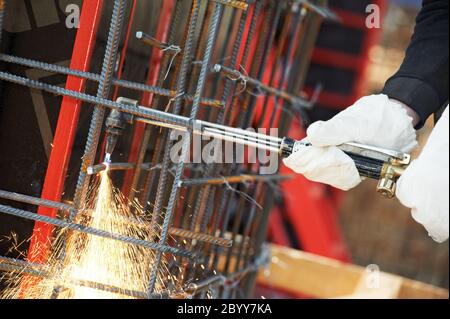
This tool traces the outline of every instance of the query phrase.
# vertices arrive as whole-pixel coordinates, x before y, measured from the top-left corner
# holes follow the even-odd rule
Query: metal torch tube
[[[214,137],[222,140],[236,143],[279,153],[282,139],[272,136],[234,128],[218,125],[211,125],[212,123],[200,121],[196,121],[194,126],[193,133],[205,136]],[[187,127],[161,122],[143,118],[137,118],[135,120],[149,124],[181,131],[185,132],[189,129]]]
[[[198,119],[195,123],[200,126],[203,127],[209,127],[218,129],[229,132],[234,132],[241,135],[249,136],[258,138],[264,140],[269,140],[277,143],[281,143],[282,139],[278,137],[273,136],[260,133],[253,132],[238,128],[231,127],[203,121],[199,120]]]
[[[226,137],[234,138],[240,141],[242,140],[255,143],[262,146],[269,146],[276,147],[278,150],[280,147],[280,143],[274,142],[268,140],[240,134],[226,131],[222,131],[218,129],[206,128],[204,128],[201,133],[201,134],[206,136],[208,134],[215,134]]]

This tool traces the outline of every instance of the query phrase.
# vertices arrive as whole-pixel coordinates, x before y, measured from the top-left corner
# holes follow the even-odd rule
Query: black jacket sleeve
[[[398,72],[387,81],[382,92],[390,97],[398,100],[404,103],[416,111],[420,117],[420,121],[416,128],[421,128],[430,115],[438,111],[449,100],[449,0],[424,0],[422,8],[417,18],[415,30],[410,44],[407,50],[405,58]]]

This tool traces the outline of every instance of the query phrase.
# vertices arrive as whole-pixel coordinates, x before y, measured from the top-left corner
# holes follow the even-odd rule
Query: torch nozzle
[[[104,163],[110,164],[111,162],[111,155],[110,153],[106,153],[104,159]]]

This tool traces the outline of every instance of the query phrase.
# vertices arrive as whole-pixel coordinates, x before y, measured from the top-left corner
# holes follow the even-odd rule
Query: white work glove
[[[448,106],[445,112],[437,124],[430,136],[427,143],[418,159],[412,162],[398,182],[396,194],[402,204],[412,209],[412,215],[415,220],[423,225],[433,239],[438,242],[445,242],[449,237],[449,110]]]
[[[352,159],[336,146],[349,142],[361,143],[404,152],[408,152],[417,146],[416,133],[412,123],[413,119],[408,115],[406,109],[398,102],[391,100],[385,95],[371,95],[360,99],[353,105],[340,113],[330,120],[325,122],[321,121],[314,123],[308,128],[306,141],[310,142],[312,146],[303,148],[284,160],[285,165],[300,174],[313,181],[327,184],[343,190],[348,190],[358,185],[362,180]]]

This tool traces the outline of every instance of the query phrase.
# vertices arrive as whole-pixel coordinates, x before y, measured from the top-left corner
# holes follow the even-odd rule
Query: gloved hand
[[[408,152],[417,146],[416,133],[412,123],[413,119],[408,114],[406,110],[400,103],[390,99],[385,95],[371,95],[360,99],[353,105],[326,122],[320,121],[313,124],[308,128],[306,140],[311,143],[312,147],[305,147],[284,160],[285,165],[302,175],[311,180],[331,185],[342,190],[348,190],[358,185],[362,180],[352,159],[342,151],[335,146],[349,142],[354,142],[371,145],[404,152]]]
[[[429,138],[427,143],[418,159],[412,162],[406,171],[398,181],[396,194],[399,200],[406,206],[412,209],[412,215],[415,220],[423,225],[434,240],[438,242],[443,242],[449,238],[449,110],[448,106],[442,117],[437,124]]]

